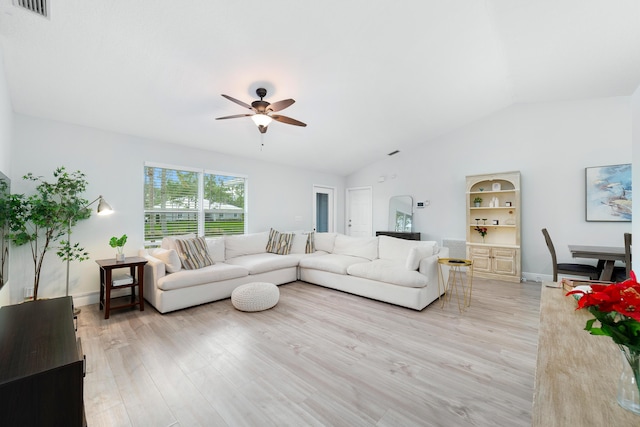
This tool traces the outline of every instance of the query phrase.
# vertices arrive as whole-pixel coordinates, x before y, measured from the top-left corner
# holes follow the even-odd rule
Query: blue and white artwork
[[[632,183],[631,164],[621,164],[608,166],[592,167],[586,168],[586,221],[632,221]]]

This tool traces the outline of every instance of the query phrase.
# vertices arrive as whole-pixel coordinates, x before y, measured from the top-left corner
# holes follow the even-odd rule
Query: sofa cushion
[[[290,254],[298,254],[311,253],[315,251],[314,244],[314,231],[308,232],[297,231],[294,234]]]
[[[337,234],[335,233],[321,233],[315,232],[314,238],[315,250],[324,251],[329,253],[333,252],[335,241]]]
[[[199,285],[248,276],[248,271],[244,268],[237,266],[229,265],[225,263],[216,263],[216,264],[195,270],[184,270],[164,276],[157,280],[157,287],[165,291]]]
[[[246,255],[265,253],[269,235],[269,232],[262,232],[260,233],[255,233],[240,235],[233,235],[225,236],[225,260],[236,257]]]
[[[211,258],[214,262],[225,262],[225,237],[220,237],[218,238],[206,238],[206,242],[208,247],[209,254]]]
[[[172,273],[180,271],[182,267],[181,261],[179,256],[176,250],[172,249],[154,248],[156,249],[151,249],[148,253],[152,256],[160,260],[165,264],[165,268],[167,272]]]
[[[176,239],[175,241],[179,257],[183,268],[191,270],[195,269],[199,269],[213,264],[208,252],[208,248],[205,239],[202,237],[197,237],[192,239]]]
[[[263,253],[248,255],[232,258],[227,260],[226,263],[232,265],[240,266],[248,270],[250,274],[258,274],[291,267],[296,267],[298,264],[298,259],[296,256],[280,255],[269,253]]]
[[[168,249],[172,249],[177,250],[176,244],[175,241],[177,239],[191,239],[197,237],[195,233],[189,233],[189,234],[170,236],[163,237],[162,241],[161,242],[161,248]]]
[[[379,259],[365,263],[354,264],[348,267],[347,271],[349,275],[355,276],[378,281],[389,283],[400,286],[416,288],[426,287],[428,280],[426,276],[416,271],[410,271],[406,269],[404,263],[398,261],[381,259]]]
[[[300,268],[306,268],[325,271],[340,274],[347,274],[347,268],[353,264],[362,263],[369,263],[370,261],[365,258],[336,254],[326,254],[328,255],[316,256],[311,256],[300,259],[299,264]]]
[[[420,263],[420,261],[424,258],[434,255],[437,248],[434,241],[432,245],[422,245],[413,247],[410,252],[408,257],[406,259],[405,267],[409,270],[418,270]]]
[[[371,260],[378,258],[378,237],[355,237],[339,234],[338,234],[335,239],[334,247],[332,253],[340,255],[346,255],[363,258]]]

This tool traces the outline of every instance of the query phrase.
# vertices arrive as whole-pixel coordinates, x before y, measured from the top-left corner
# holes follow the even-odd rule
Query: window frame
[[[248,176],[244,174],[226,172],[209,169],[175,165],[145,161],[143,167],[143,216],[142,220],[143,224],[143,238],[145,247],[155,247],[159,246],[162,238],[155,240],[147,240],[146,225],[146,221],[147,215],[154,213],[163,213],[178,214],[183,213],[192,214],[196,213],[197,229],[196,234],[199,236],[205,236],[206,213],[213,211],[210,209],[205,209],[205,200],[204,196],[205,192],[205,175],[211,175],[237,178],[244,180],[244,203],[242,214],[244,217],[242,233],[224,233],[227,234],[246,234],[248,227]],[[171,170],[179,172],[192,172],[197,174],[197,194],[196,209],[166,209],[162,210],[146,209],[145,202],[147,194],[146,191],[146,178],[147,168],[154,168]]]

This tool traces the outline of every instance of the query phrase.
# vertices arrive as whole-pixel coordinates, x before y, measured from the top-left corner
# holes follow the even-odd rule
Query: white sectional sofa
[[[215,264],[192,270],[185,270],[180,263],[174,238],[164,238],[160,249],[141,250],[139,254],[148,260],[144,275],[144,298],[159,311],[163,313],[230,297],[235,288],[245,283],[263,281],[279,285],[299,280],[421,311],[438,297],[438,258],[448,258],[448,248],[438,246],[436,242],[404,240],[386,236],[357,238],[335,233],[312,233],[313,244],[308,244],[309,234],[297,233],[293,235],[289,253],[285,255],[267,252],[269,232],[214,238],[206,240],[208,254]],[[448,269],[443,269],[444,281],[448,279]]]

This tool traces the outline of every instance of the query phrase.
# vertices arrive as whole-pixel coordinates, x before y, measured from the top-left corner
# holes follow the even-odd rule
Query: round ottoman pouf
[[[275,284],[264,282],[254,282],[242,285],[233,290],[231,296],[231,300],[234,307],[240,311],[251,312],[266,310],[275,306],[279,300],[279,289]]]

